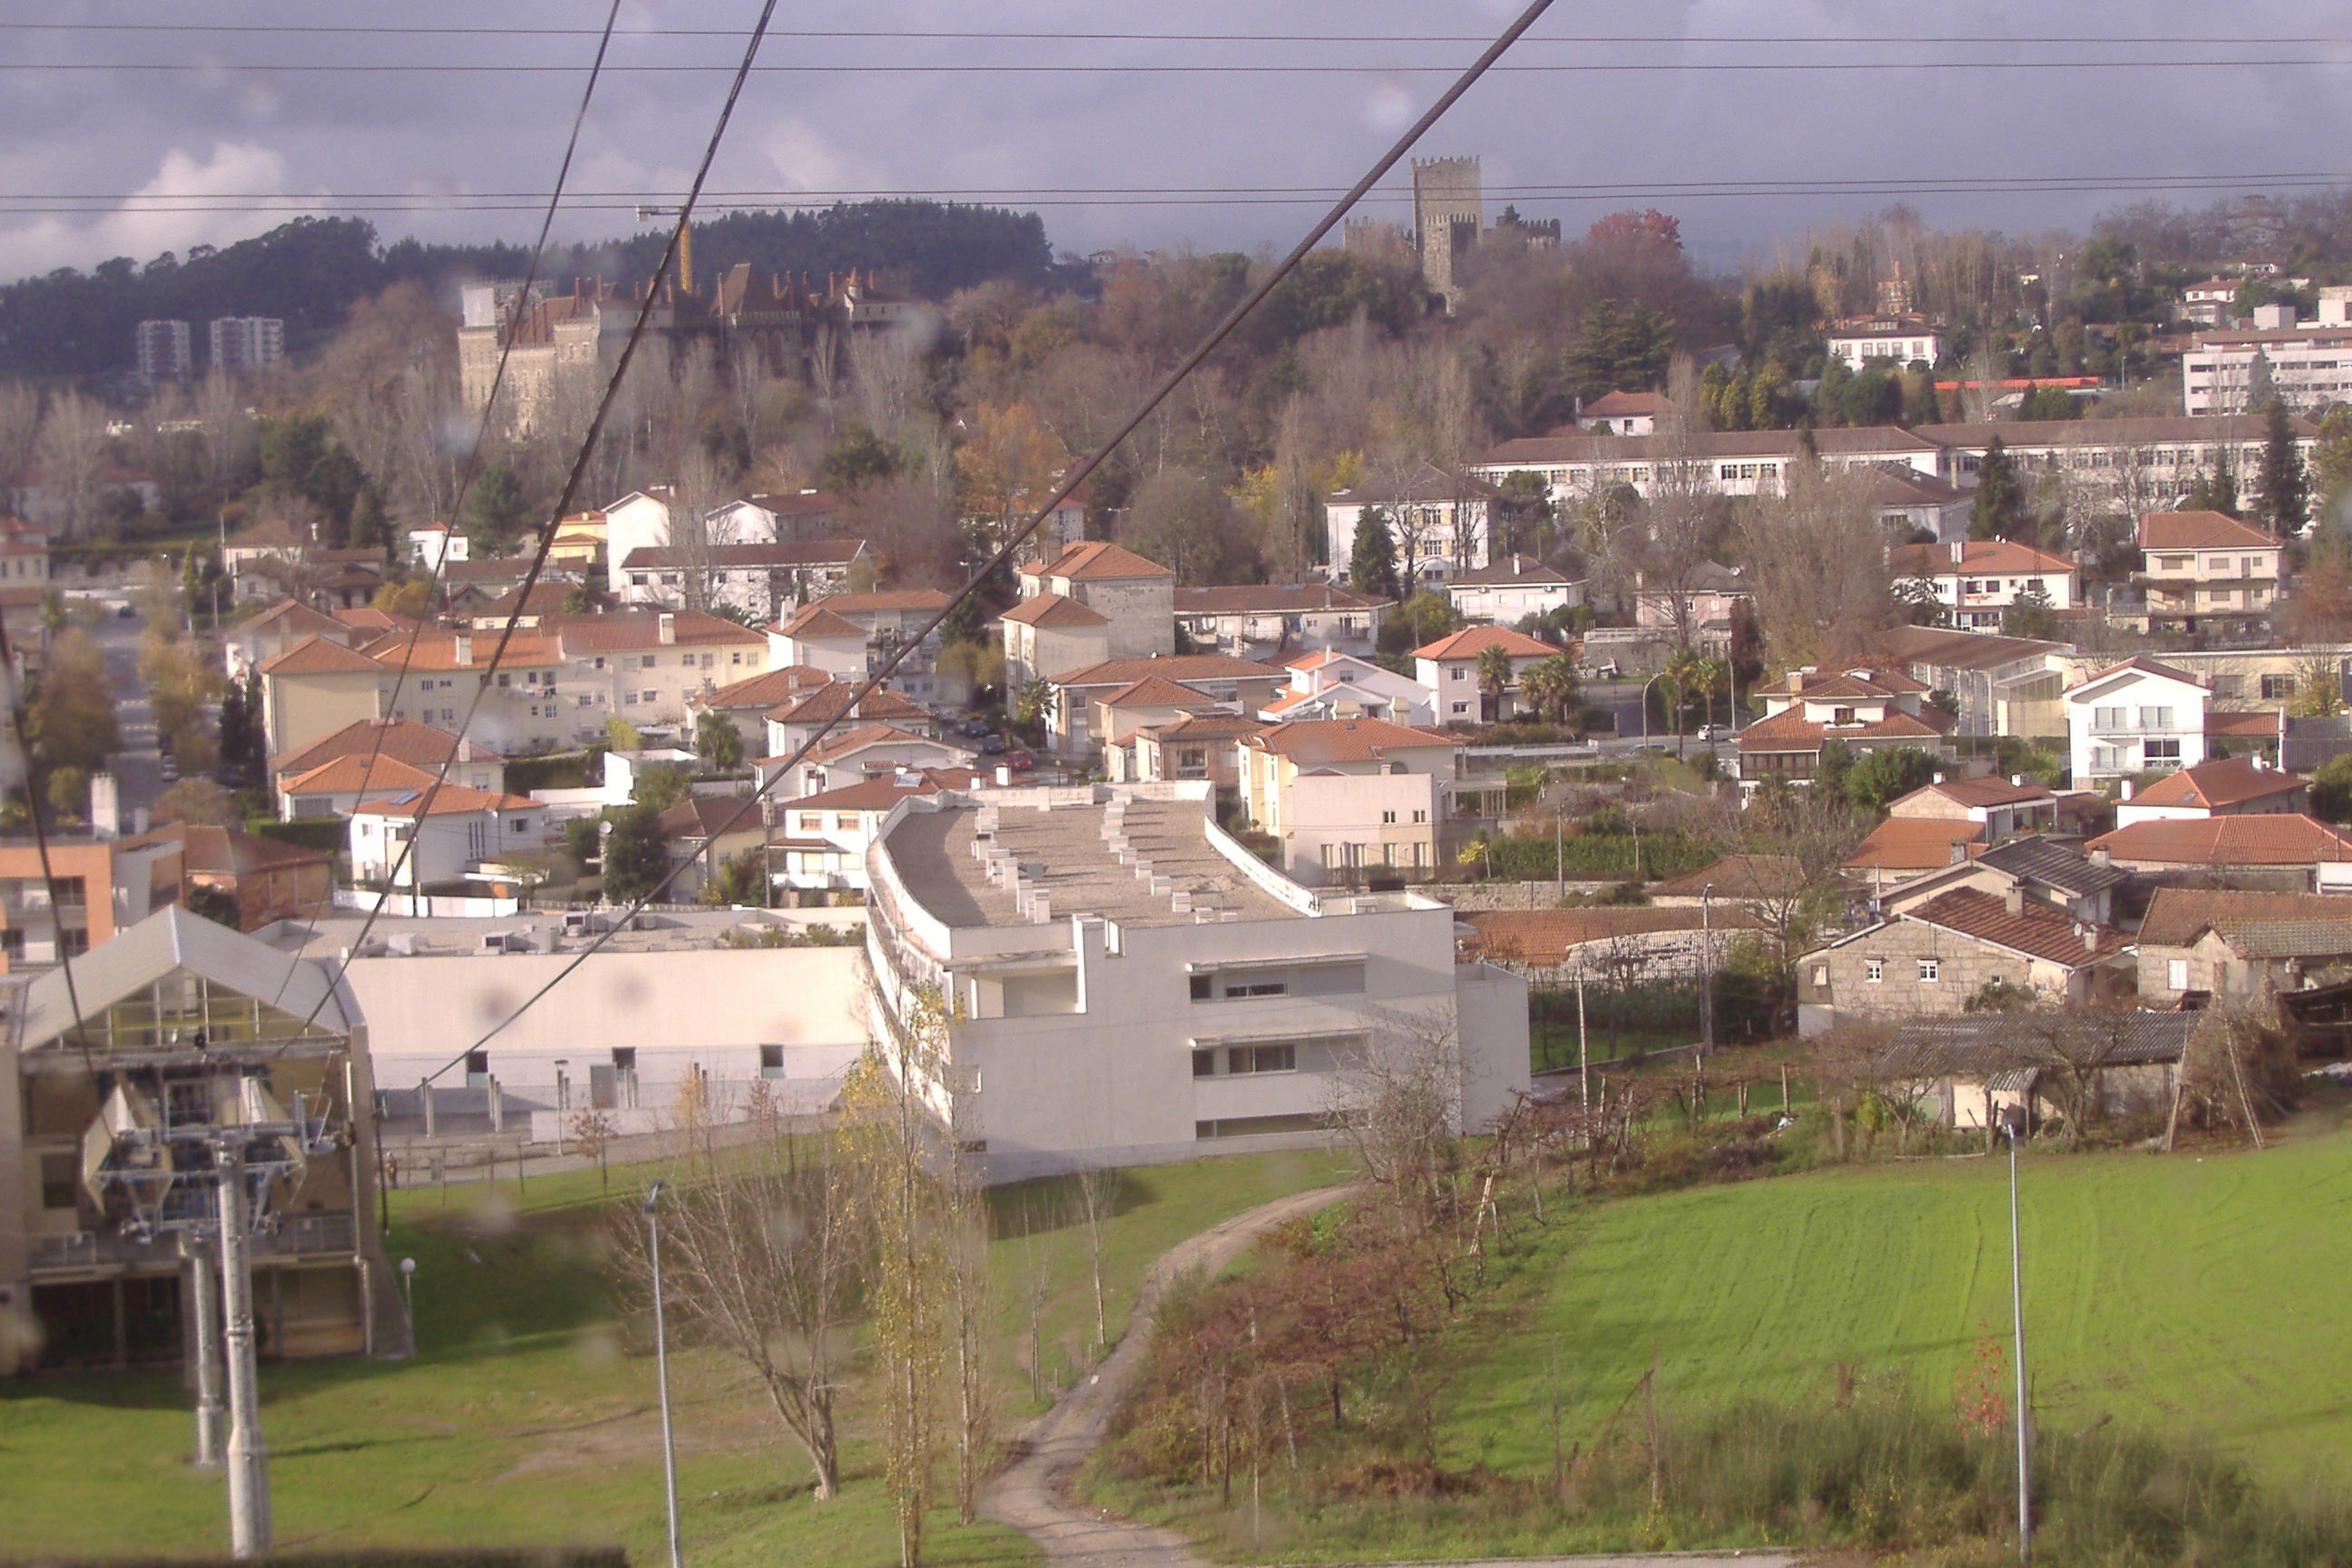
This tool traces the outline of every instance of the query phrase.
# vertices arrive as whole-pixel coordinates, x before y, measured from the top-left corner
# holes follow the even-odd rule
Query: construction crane
[[[685,220],[687,209],[681,206],[639,205],[635,207],[635,220],[641,223],[658,217],[678,217],[677,287],[680,293],[690,296],[694,293],[694,271],[692,258],[692,234],[690,223]]]

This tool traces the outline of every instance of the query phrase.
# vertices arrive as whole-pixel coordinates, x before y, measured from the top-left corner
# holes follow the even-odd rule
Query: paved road
[[[135,811],[150,808],[164,788],[153,715],[146,687],[138,671],[138,649],[142,623],[135,618],[121,618],[107,609],[92,632],[105,655],[109,677],[117,700],[116,710],[121,748],[109,758],[109,770],[117,777],[122,832],[131,832],[136,824]]]
[[[1070,1493],[1075,1473],[1107,1435],[1109,1420],[1141,1363],[1157,1298],[1171,1279],[1197,1266],[1213,1274],[1224,1268],[1263,1231],[1339,1200],[1350,1189],[1337,1186],[1297,1194],[1249,1210],[1185,1241],[1158,1260],[1148,1273],[1119,1346],[1087,1382],[1071,1390],[1016,1440],[1017,1457],[991,1484],[981,1504],[986,1515],[1020,1531],[1038,1544],[1051,1568],[1210,1568],[1174,1532],[1082,1506]],[[1738,1554],[1667,1554],[1499,1560],[1388,1568],[1798,1568],[1798,1559],[1774,1552]]]

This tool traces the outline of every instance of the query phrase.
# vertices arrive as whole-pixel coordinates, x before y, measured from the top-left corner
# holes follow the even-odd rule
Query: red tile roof
[[[2088,849],[2106,849],[2114,860],[2127,863],[2218,866],[2311,866],[2323,861],[2352,861],[2352,837],[2305,814],[2263,814],[2134,823],[2089,841]]]
[[[1563,653],[1561,649],[1509,628],[1487,626],[1469,627],[1413,649],[1412,658],[1435,661],[1475,658],[1487,647],[1501,647],[1511,658],[1546,658]]]
[[[527,797],[486,792],[446,783],[436,793],[424,789],[405,790],[393,795],[362,802],[355,809],[354,816],[412,817],[421,815],[442,816],[492,811],[501,812],[533,808],[539,804]]]
[[[793,665],[721,686],[709,692],[689,695],[688,706],[711,710],[755,708],[763,711],[833,682],[832,676],[809,665]]]
[[[1259,728],[1243,744],[1284,756],[1303,768],[1342,763],[1376,761],[1397,750],[1450,749],[1458,743],[1454,737],[1370,718],[1281,722]]]
[[[385,755],[375,758],[372,765],[364,754],[348,754],[299,773],[281,774],[278,788],[288,795],[363,794],[372,791],[421,790],[433,784],[438,770],[425,768]]]
[[[2208,709],[2205,720],[2205,732],[2210,736],[2277,739],[2280,732],[2284,709],[2222,712]]]
[[[944,746],[950,751],[968,750],[932,741],[896,727],[881,724],[867,724],[836,734],[811,752],[809,760],[820,763],[830,762],[861,750],[878,745],[900,743]]]
[[[826,608],[820,599],[802,607],[777,628],[780,634],[788,637],[826,639],[848,637],[863,639],[867,634],[866,628]]]
[[[467,762],[493,760],[495,753],[449,732],[406,718],[356,721],[309,745],[285,752],[270,760],[271,772],[280,774],[304,773],[342,756],[377,754],[423,768],[436,769],[456,752]]]
[[[2049,907],[2029,902],[2012,914],[2003,899],[1975,888],[1953,889],[1902,912],[1898,918],[1933,925],[2072,968],[2114,956],[2127,945],[2124,934],[2110,928],[2083,923]]]
[[[1003,622],[1053,628],[1068,628],[1108,626],[1110,619],[1086,605],[1059,595],[1047,593],[1031,596],[1003,613],[999,618]]]
[[[1150,675],[1097,700],[1108,706],[1207,706],[1214,700],[1204,692],[1159,675]]]
[[[2011,540],[1964,541],[1959,562],[1953,561],[1951,546],[1937,542],[1898,546],[1889,552],[1889,570],[1897,578],[1996,574],[2065,574],[2073,573],[2075,563],[2063,557]]]
[[[2143,513],[2138,523],[2138,543],[2142,549],[2158,551],[2281,548],[2279,537],[2214,510],[2200,510]]]
[[[778,816],[806,809],[874,811],[887,812],[900,800],[910,796],[937,795],[941,789],[969,789],[987,776],[976,770],[950,768],[903,771],[894,775],[879,775],[851,784],[809,795],[779,800]]]
[[[1824,739],[1832,736],[1843,740],[1868,742],[1940,739],[1958,721],[1939,709],[1925,708],[1919,716],[1895,710],[1882,719],[1838,726],[1803,719],[1801,709],[1792,708],[1748,726],[1733,738],[1741,752],[1780,752],[1817,751]]]
[[[346,629],[343,622],[289,598],[278,601],[232,631],[232,635],[267,630],[283,634],[289,633],[335,637]]]
[[[2105,668],[2087,678],[2083,683],[2067,693],[2069,700],[2076,699],[2084,689],[2122,673],[2135,671],[2168,678],[2194,686],[2203,686],[2204,682],[2193,674],[2145,655],[2137,656]]]
[[[1996,775],[1932,784],[1890,804],[1887,810],[1898,816],[1904,801],[1919,795],[1937,795],[1968,807],[1983,808],[2030,803],[2056,802],[2053,793],[2038,784],[2017,785]]]
[[[1051,561],[1023,568],[1024,574],[1083,581],[1174,577],[1172,571],[1116,543],[1101,541],[1086,541],[1070,544]]]
[[[1274,667],[1225,655],[1179,655],[1108,660],[1048,677],[1054,684],[1064,687],[1124,686],[1157,675],[1181,682],[1202,680],[1244,679],[1279,680],[1286,672]]]
[[[2258,768],[2247,758],[2227,758],[2180,770],[2136,793],[2131,805],[2189,806],[2212,809],[2301,791],[2307,785],[2302,778],[2270,768]]]
[[[765,633],[704,611],[681,610],[674,612],[634,611],[598,616],[570,616],[548,623],[548,628],[561,637],[562,653],[631,651],[646,651],[667,646],[721,646],[730,644],[765,644]],[[674,636],[666,643],[660,633],[663,619],[670,619]]]
[[[2187,946],[2194,943],[2204,931],[2219,926],[2255,922],[2308,921],[2338,924],[2352,922],[2352,899],[2339,894],[2270,892],[2186,888],[2159,888],[2149,903],[2137,935],[2142,946]]]
[[[261,662],[257,668],[266,677],[291,677],[344,673],[379,675],[385,671],[373,659],[337,642],[313,636]]]
[[[766,712],[765,717],[783,724],[824,723],[847,716],[868,721],[885,723],[901,721],[929,722],[929,711],[903,694],[886,687],[877,689],[852,705],[857,686],[846,680],[828,683],[788,700]]]
[[[1915,872],[1939,868],[1981,851],[1986,837],[1985,825],[1959,820],[1890,817],[1874,829],[1842,864],[1846,869]]]
[[[1461,911],[1456,919],[1474,929],[1477,935],[1462,939],[1465,948],[1495,961],[1539,968],[1555,968],[1568,961],[1570,949],[1582,944],[1647,934],[1701,931],[1703,920],[1709,930],[1759,930],[1761,922],[1751,914],[1736,908],[1719,908],[1707,914],[1696,908],[1596,908],[1575,910]]]

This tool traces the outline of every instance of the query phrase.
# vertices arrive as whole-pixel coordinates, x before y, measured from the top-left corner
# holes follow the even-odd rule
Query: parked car
[[[1015,752],[1007,758],[1007,765],[1013,773],[1026,773],[1034,770],[1036,765],[1036,758],[1031,753],[1024,752]]]
[[[161,777],[165,783],[175,782],[179,779],[179,771],[175,757],[169,751],[163,752],[161,759]]]
[[[1007,742],[1002,735],[989,734],[982,742],[981,749],[984,754],[996,755],[1005,752],[1007,749]]]

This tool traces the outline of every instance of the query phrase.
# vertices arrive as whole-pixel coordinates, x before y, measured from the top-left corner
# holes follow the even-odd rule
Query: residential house
[[[2248,758],[2230,757],[2185,768],[2135,793],[2128,789],[2116,808],[2116,826],[2128,826],[2139,822],[2270,814],[2301,814],[2308,805],[2307,781]]]
[[[1241,807],[1253,827],[1280,843],[1280,869],[1304,885],[1358,884],[1362,879],[1428,873],[1446,862],[1462,834],[1455,820],[1488,816],[1499,806],[1497,789],[1460,777],[1458,740],[1444,734],[1370,719],[1284,722],[1261,728],[1239,741]]]
[[[837,730],[793,763],[792,752],[759,760],[761,788],[780,777],[773,792],[783,799],[820,794],[874,777],[926,770],[970,767],[975,757],[971,749],[884,724],[862,724]]]
[[[607,567],[614,571],[640,550],[667,548],[671,543],[671,513],[678,500],[673,488],[656,486],[633,491],[602,509]]]
[[[2005,900],[2015,890],[2028,906],[2052,911],[2086,925],[2126,927],[2130,922],[2123,902],[2133,882],[2130,874],[2110,864],[2105,855],[2087,856],[2072,845],[2043,837],[2025,837],[1975,852],[1969,858],[1935,868],[1874,894],[1880,913],[1894,914],[1963,887]]]
[[[408,790],[362,802],[351,814],[348,842],[353,880],[362,886],[416,890],[456,882],[488,862],[544,851],[556,837],[548,807],[529,798],[446,785],[438,791]]]
[[[1095,697],[1090,703],[1089,730],[1103,738],[1107,750],[1114,752],[1124,749],[1137,731],[1146,726],[1165,723],[1193,714],[1232,713],[1233,710],[1201,689],[1153,674],[1110,692]]]
[[[717,508],[713,521],[723,537],[738,540],[792,542],[836,537],[840,531],[839,523],[848,510],[844,499],[834,493],[816,488],[803,488],[794,492],[752,495]]]
[[[460,728],[488,749],[510,754],[552,750],[571,741],[576,731],[572,712],[558,695],[567,664],[561,639],[544,627],[504,639],[496,632],[438,627],[390,635],[363,646],[359,651],[378,668],[377,710],[388,716],[454,732]]]
[[[1874,896],[1929,872],[1960,864],[1985,848],[1990,837],[1983,823],[1964,820],[1890,816],[1876,826],[1841,863],[1842,869],[1865,883]]]
[[[771,797],[773,827],[766,845],[771,880],[776,889],[788,891],[866,889],[866,854],[890,812],[909,795],[936,795],[949,789],[970,793],[985,787],[985,775],[963,767],[902,771],[871,777],[812,795],[778,801]]]
[[[679,608],[699,594],[704,607],[740,612],[763,621],[780,619],[809,599],[848,591],[854,574],[873,572],[874,561],[863,539],[824,539],[802,542],[710,543],[694,551],[665,546],[637,548],[613,574],[613,587],[623,604],[631,607]]]
[[[1467,621],[1516,626],[1530,616],[1541,616],[1580,606],[1586,602],[1586,583],[1528,555],[1514,552],[1452,578],[1445,588],[1456,612]]]
[[[187,901],[197,889],[206,889],[229,902],[239,931],[253,931],[279,920],[312,920],[331,910],[334,881],[332,855],[222,826],[174,823],[123,842],[124,849],[168,846],[177,851],[181,901]]]
[[[938,723],[926,710],[898,692],[881,687],[858,698],[858,685],[845,680],[821,685],[785,699],[765,713],[759,748],[769,759],[784,757],[817,738],[828,725],[854,727],[877,724],[889,726],[924,739],[938,739]]]
[[[1892,542],[1908,543],[1924,532],[1934,544],[1948,544],[1967,539],[1974,497],[1942,477],[1921,473],[1906,465],[1889,465],[1874,479],[1869,499],[1874,513]]]
[[[1446,1082],[1446,1123],[1467,1132],[1499,1115],[1529,1081],[1526,983],[1490,965],[1455,963],[1454,911],[1440,901],[1409,893],[1316,895],[1272,870],[1214,825],[1206,782],[941,794],[900,802],[869,858],[868,945],[874,1026],[886,1042],[912,1030],[927,1037],[910,1088],[949,1138],[984,1157],[990,1180],[1330,1142],[1332,1110],[1367,1050],[1412,1051],[1413,1039],[1443,1040],[1461,1076]],[[929,987],[944,988],[935,1025],[920,1010]]]
[[[1889,552],[1889,569],[1899,584],[1922,584],[1921,596],[1942,605],[1953,626],[1965,630],[2000,630],[2007,615],[2021,602],[2038,597],[2049,609],[2068,610],[2078,605],[2074,564],[2063,557],[2008,540],[1958,540],[1948,543],[1897,545]]]
[[[2078,786],[2098,780],[2195,766],[2206,761],[2206,688],[2186,670],[2142,654],[2105,668],[2065,693],[2073,780]]]
[[[2200,332],[2182,358],[2182,405],[2185,415],[2261,415],[2255,404],[2259,363],[2262,377],[2294,413],[2315,419],[2329,405],[2352,398],[2352,325],[2338,313],[2336,321],[2295,322],[2291,306],[2278,308],[2282,319],[2265,322],[2261,307],[2253,328]]]
[[[1675,405],[1664,395],[1654,392],[1633,392],[1613,389],[1587,404],[1580,402],[1576,411],[1575,425],[1593,433],[1626,437],[1645,437],[1654,434],[1661,414],[1672,414]]]
[[[917,589],[835,594],[813,601],[768,633],[771,668],[803,664],[863,680],[908,642],[916,644],[886,682],[892,689],[925,705],[962,706],[971,696],[969,679],[940,665],[940,632],[925,628],[949,604],[948,595],[937,590]]]
[[[1996,983],[2060,1005],[2084,1006],[2124,991],[2131,969],[2126,940],[2116,929],[2087,923],[2025,899],[2020,888],[2003,897],[1962,886],[1890,914],[1867,927],[1805,954],[1799,963],[1800,1026],[1805,1035],[1816,1034],[1844,1019],[1958,1016]]]
[[[2090,840],[2087,848],[2105,852],[2115,866],[2146,873],[2165,881],[2277,890],[2352,890],[2352,835],[2304,814],[2265,814],[2136,823]]]
[[[103,943],[179,897],[180,877],[176,856],[168,848],[135,847],[123,841],[51,837],[47,845],[46,875],[42,846],[26,835],[0,840],[0,975],[55,963]]]
[[[1416,680],[1360,657],[1327,651],[1288,660],[1286,685],[1257,712],[1267,721],[1374,717],[1410,726],[1435,723],[1433,694]]]
[[[466,561],[470,557],[470,541],[464,532],[444,521],[436,521],[410,528],[406,532],[408,562],[412,567],[427,574],[437,574],[446,563]]]
[[[1821,749],[1833,738],[1856,753],[1889,747],[1912,747],[1940,756],[1947,751],[1944,739],[1956,722],[1951,714],[1924,700],[1929,689],[1900,670],[1872,665],[1831,671],[1807,667],[1791,670],[1776,684],[1755,689],[1750,695],[1764,704],[1767,716],[1740,731],[1734,738],[1739,782],[1748,788],[1771,778],[1806,784],[1817,775]]]
[[[695,723],[706,713],[722,713],[735,725],[749,755],[767,746],[767,715],[803,696],[834,683],[833,675],[807,665],[790,665],[689,695],[686,702]]]
[[[495,752],[450,732],[413,720],[369,720],[355,721],[306,745],[273,755],[269,766],[281,820],[346,813],[357,799],[338,802],[331,797],[337,792],[321,783],[319,771],[331,764],[348,763],[352,770],[349,788],[359,788],[358,768],[371,759],[433,776],[448,764],[450,782],[492,794],[504,792],[504,761]]]
[[[541,717],[557,744],[577,744],[604,737],[610,718],[620,716],[639,731],[684,728],[692,721],[686,700],[761,671],[767,658],[768,638],[761,633],[707,612],[638,612],[565,618],[551,626],[562,661],[553,672],[557,689],[541,689]],[[530,723],[530,691],[520,670],[514,677],[514,699],[526,711],[510,721],[509,734]],[[509,753],[526,748],[501,742],[498,727],[478,725],[474,731],[494,749]],[[504,690],[504,666],[498,676]]]
[[[1301,585],[1241,585],[1176,589],[1173,601],[1177,626],[1197,651],[1212,651],[1275,663],[1302,652],[1331,651],[1368,657],[1377,653],[1381,624],[1394,604],[1328,583]]]
[[[1261,729],[1260,720],[1223,710],[1184,714],[1142,725],[1106,749],[1107,775],[1111,783],[1208,780],[1221,800],[1237,800],[1241,785],[1239,742]]]
[[[330,963],[296,957],[178,907],[162,909],[64,969],[37,976],[7,1013],[0,1060],[0,1303],[29,1317],[35,1331],[0,1356],[0,1368],[167,1364],[181,1361],[194,1330],[193,1279],[181,1232],[212,1213],[215,1130],[236,1123],[251,1128],[256,1232],[250,1242],[254,1306],[269,1354],[285,1357],[388,1352],[408,1345],[402,1304],[376,1226],[374,1107],[366,1026]]]
[[[226,673],[230,680],[241,680],[247,671],[309,638],[317,637],[349,647],[361,635],[341,620],[292,599],[282,599],[222,633],[221,641]]]
[[[1841,321],[1830,327],[1825,336],[1827,353],[1858,373],[1874,361],[1882,362],[1879,369],[1900,368],[1922,362],[1931,366],[1945,358],[1943,328],[1927,318],[1906,313],[1886,313]]]
[[[762,805],[741,796],[691,794],[662,811],[658,822],[667,840],[669,864],[675,875],[662,896],[669,902],[701,900],[706,889],[721,876],[727,865],[743,854],[760,854],[767,838]]]
[[[1678,584],[1650,583],[1637,571],[1633,595],[1635,626],[1655,632],[1668,633],[1715,657],[1726,657],[1730,649],[1735,616],[1744,608],[1752,613],[1754,595],[1742,570],[1709,562],[1702,563]]]
[[[1345,575],[1353,558],[1356,533],[1366,512],[1378,510],[1387,520],[1395,549],[1399,577],[1408,594],[1423,590],[1442,591],[1455,575],[1488,564],[1493,551],[1492,513],[1502,494],[1487,478],[1474,473],[1424,463],[1403,479],[1369,479],[1324,498],[1328,558],[1334,579]]]
[[[1998,842],[2017,834],[2052,829],[2057,823],[2057,798],[2052,791],[2021,777],[2006,781],[1997,776],[1949,779],[1939,776],[1935,782],[1889,802],[1886,810],[1895,818],[1971,822],[1984,825],[1989,842]]]
[[[1166,658],[1114,659],[1046,677],[1051,698],[1047,711],[1048,749],[1059,757],[1078,758],[1112,739],[1097,728],[1100,700],[1147,679],[1161,679],[1199,691],[1211,701],[1244,712],[1255,712],[1271,700],[1286,672],[1268,665],[1222,655],[1180,655]]]
[[[1045,560],[1023,565],[1018,575],[1021,600],[1003,619],[1008,688],[1103,660],[1165,656],[1175,652],[1175,574],[1169,569],[1108,542],[1090,541],[1070,544]]]
[[[1559,648],[1504,626],[1471,626],[1413,649],[1416,682],[1431,692],[1440,724],[1470,724],[1504,721],[1528,705],[1519,685],[1528,669],[1564,652]],[[1489,648],[1500,649],[1509,665],[1509,680],[1498,690],[1488,690],[1479,662]]]
[[[2069,644],[1910,625],[1883,633],[1876,645],[1880,658],[1930,690],[1949,694],[1959,705],[1954,734],[1964,736],[2059,737],[2067,733],[2065,656],[2073,653]]]
[[[1914,1103],[1941,1126],[1985,1132],[2006,1125],[2024,1129],[2068,1113],[2074,1090],[2063,1085],[2079,1074],[2087,1077],[2086,1091],[2103,1117],[2159,1113],[2173,1105],[2180,1061],[2199,1021],[2192,1014],[2165,1014],[2108,1006],[2069,1010],[2041,1009],[1911,1019],[1896,1027],[1874,1076],[1898,1093],[1906,1082]]]
[[[2134,580],[2145,587],[2149,627],[2177,627],[2186,632],[2266,626],[2283,584],[2283,543],[2276,536],[2213,510],[2148,512],[2139,519],[2138,540],[2144,565]]]
[[[341,643],[314,635],[256,665],[262,680],[264,731],[272,753],[298,751],[352,724],[376,721],[383,709],[387,672],[376,660]]]
[[[2352,959],[2352,900],[2336,893],[2265,892],[2167,886],[2155,891],[2137,934],[2138,988],[2143,1005],[2168,1006],[2217,1000],[2255,1004],[2266,991],[2290,991],[2341,979]]]

